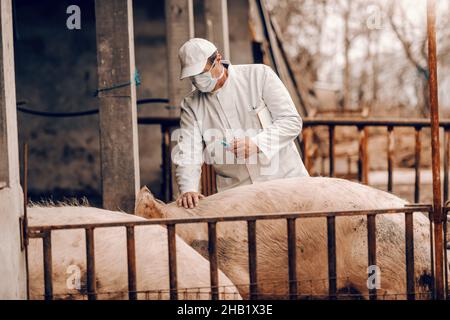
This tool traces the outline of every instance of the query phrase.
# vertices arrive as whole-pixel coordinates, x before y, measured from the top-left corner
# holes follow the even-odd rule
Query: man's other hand
[[[245,138],[235,138],[232,143],[230,148],[236,157],[242,159],[242,158],[247,159],[252,155],[259,152],[259,149],[257,145],[248,137],[243,137]]]
[[[196,192],[186,192],[181,195],[178,198],[176,202],[179,207],[183,207],[187,209],[191,209],[197,207],[199,203],[199,200],[204,198],[206,197],[201,194]]]

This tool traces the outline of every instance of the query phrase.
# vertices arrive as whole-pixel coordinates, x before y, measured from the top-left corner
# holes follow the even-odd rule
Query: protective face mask
[[[214,63],[210,70],[201,74],[194,76],[192,80],[193,85],[200,91],[205,93],[210,92],[214,89],[218,81],[219,80],[223,77],[225,69],[225,68],[222,64],[222,71],[219,77],[215,78],[212,76],[211,71],[214,68],[216,63]]]

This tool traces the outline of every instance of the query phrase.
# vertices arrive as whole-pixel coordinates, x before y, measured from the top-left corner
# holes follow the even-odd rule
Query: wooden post
[[[139,189],[139,167],[136,96],[133,21],[132,0],[95,0],[96,22],[99,94],[100,114],[101,163],[103,202],[103,208],[114,210],[123,210],[129,213],[133,212],[135,197]]]
[[[19,156],[17,122],[14,55],[12,0],[0,0],[0,7],[0,235],[1,239],[0,268],[0,300],[14,300],[26,298],[26,273],[25,252],[22,247],[20,224],[19,220],[23,215],[23,196],[20,185]]]
[[[206,36],[208,40],[214,43],[217,47],[219,51],[225,59],[230,59],[229,37],[228,20],[227,0],[204,0],[205,15],[206,29]]]

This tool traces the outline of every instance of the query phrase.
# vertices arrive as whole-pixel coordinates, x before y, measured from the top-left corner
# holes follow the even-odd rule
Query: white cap
[[[207,62],[207,59],[217,51],[216,46],[211,42],[201,38],[193,38],[184,43],[183,45],[179,50],[179,56],[181,67],[181,74],[180,79],[184,79],[184,78],[197,75],[203,72]]]

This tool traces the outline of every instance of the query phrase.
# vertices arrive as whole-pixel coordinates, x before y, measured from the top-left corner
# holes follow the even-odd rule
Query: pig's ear
[[[162,201],[156,199],[148,188],[144,185],[139,192],[136,198],[135,209],[135,215],[145,218],[163,218],[163,209],[165,205]]]

